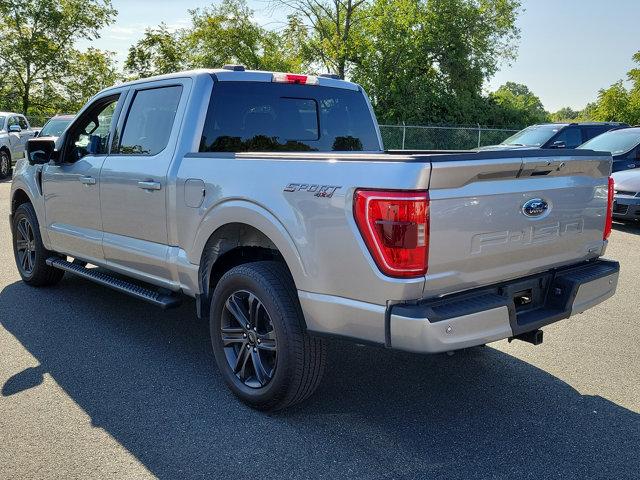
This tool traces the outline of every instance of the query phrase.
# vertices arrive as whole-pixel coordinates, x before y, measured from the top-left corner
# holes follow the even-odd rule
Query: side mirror
[[[20,126],[15,124],[10,126],[9,125],[8,132],[13,133],[20,133],[22,130]]]
[[[566,148],[566,143],[563,141],[554,141],[550,146],[549,148],[560,149]]]
[[[29,164],[33,165],[46,164],[51,160],[55,160],[57,156],[55,149],[55,140],[50,138],[42,137],[44,138],[29,139],[27,143],[27,157]]]

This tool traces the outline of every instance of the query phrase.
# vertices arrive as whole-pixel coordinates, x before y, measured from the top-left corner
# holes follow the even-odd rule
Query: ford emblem
[[[522,207],[522,212],[525,216],[530,217],[538,217],[542,215],[548,211],[549,207],[548,203],[544,200],[540,198],[535,198],[527,201]]]

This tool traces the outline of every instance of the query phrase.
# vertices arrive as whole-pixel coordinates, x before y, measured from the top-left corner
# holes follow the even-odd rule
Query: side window
[[[65,151],[65,161],[70,162],[75,162],[88,155],[102,155],[108,153],[108,149],[109,135],[113,116],[119,96],[115,96],[100,100],[71,127],[68,135]]]
[[[20,126],[23,130],[27,130],[29,127],[25,117],[21,116],[18,117],[18,122]]]
[[[565,143],[566,148],[575,148],[583,143],[582,140],[582,135],[580,129],[576,127],[568,127],[561,131],[553,140],[553,142],[557,142],[561,141]]]
[[[16,116],[11,116],[13,117],[9,117],[8,121],[7,126],[10,127],[14,125],[19,125],[19,122]]]
[[[582,128],[583,136],[583,142],[585,142],[603,133],[604,133],[610,129],[610,127],[606,126],[608,127],[584,127]]]
[[[173,125],[182,91],[182,86],[169,86],[137,91],[133,100],[126,119],[118,153],[130,155],[156,155],[166,148]]]

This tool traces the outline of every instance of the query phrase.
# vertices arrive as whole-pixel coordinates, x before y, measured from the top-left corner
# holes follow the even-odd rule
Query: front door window
[[[65,151],[65,162],[70,163],[76,162],[88,155],[106,155],[109,149],[108,147],[113,115],[118,101],[118,97],[111,97],[108,99],[99,101],[97,105],[86,114],[75,124],[71,127]]]

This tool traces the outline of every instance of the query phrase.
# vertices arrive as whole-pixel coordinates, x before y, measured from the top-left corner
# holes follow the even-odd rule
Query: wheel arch
[[[229,204],[213,209],[202,222],[191,253],[198,256],[197,261],[199,265],[198,280],[198,312],[200,317],[207,313],[210,295],[220,277],[233,266],[253,261],[274,260],[282,262],[288,270],[295,285],[299,287],[304,282],[306,275],[299,253],[293,240],[284,227],[271,213],[255,205],[242,202],[229,202]]]
[[[19,206],[25,203],[33,203],[32,199],[25,190],[21,188],[17,188],[13,193],[11,199],[11,214],[13,215]]]

